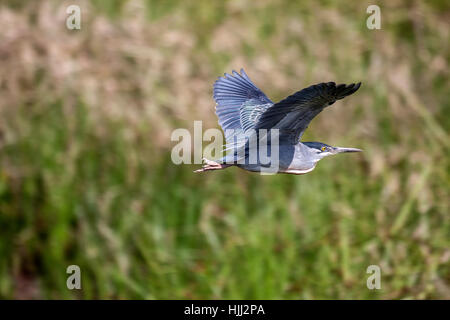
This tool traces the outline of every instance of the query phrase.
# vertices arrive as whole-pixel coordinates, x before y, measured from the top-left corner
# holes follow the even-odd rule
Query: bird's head
[[[312,157],[317,161],[322,159],[327,156],[334,155],[339,153],[354,152],[362,152],[362,150],[361,149],[353,148],[335,147],[319,142],[303,142],[303,144],[304,144],[310,148],[310,152]]]

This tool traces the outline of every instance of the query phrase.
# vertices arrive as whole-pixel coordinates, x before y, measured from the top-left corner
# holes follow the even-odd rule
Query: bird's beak
[[[348,148],[334,147],[334,149],[333,149],[335,154],[339,153],[352,152],[362,152],[363,150],[355,148]]]

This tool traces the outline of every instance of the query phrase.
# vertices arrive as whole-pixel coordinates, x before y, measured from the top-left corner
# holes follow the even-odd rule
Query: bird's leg
[[[195,173],[209,171],[214,170],[218,170],[226,168],[230,166],[229,164],[221,164],[214,161],[204,158],[201,160],[205,163],[204,164],[201,169],[196,170],[194,171]]]

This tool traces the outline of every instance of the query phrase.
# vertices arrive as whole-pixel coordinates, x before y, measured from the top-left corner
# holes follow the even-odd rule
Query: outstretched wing
[[[239,73],[233,70],[231,75],[226,73],[215,82],[214,87],[214,98],[216,102],[216,113],[218,117],[219,123],[224,131],[228,129],[234,129],[235,132],[245,132],[249,129],[254,127],[260,116],[265,110],[274,103],[258,88],[252,82],[243,69]]]
[[[285,139],[293,144],[297,144],[300,138],[312,119],[322,111],[326,107],[332,104],[336,101],[354,93],[359,89],[361,83],[354,84],[354,83],[348,85],[342,84],[337,85],[333,82],[323,83],[310,86],[276,103],[266,110],[260,117],[254,129],[280,129],[280,139]]]

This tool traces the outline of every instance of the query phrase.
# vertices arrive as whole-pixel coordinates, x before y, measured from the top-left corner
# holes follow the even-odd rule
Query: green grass
[[[90,69],[76,75],[87,82],[54,78],[51,70],[39,57],[33,62],[41,68],[32,69],[28,78],[18,80],[14,88],[6,79],[1,89],[8,99],[1,107],[3,118],[0,129],[0,298],[127,299],[368,299],[393,298],[432,299],[449,298],[450,268],[449,170],[448,153],[448,71],[430,67],[431,61],[448,58],[448,46],[438,52],[441,15],[431,7],[420,8],[427,13],[420,36],[408,29],[408,22],[385,20],[385,32],[377,35],[364,29],[364,5],[341,9],[333,2],[319,2],[315,5],[283,3],[253,7],[244,10],[207,1],[192,5],[170,0],[166,6],[147,0],[145,8],[157,8],[145,17],[145,26],[164,35],[167,21],[181,37],[156,39],[147,46],[162,55],[154,57],[142,51],[123,52],[124,48],[89,34],[90,24],[84,25],[79,37],[86,37],[81,50],[70,56],[79,63],[86,49]],[[332,74],[334,80],[362,79],[364,86],[346,102],[339,102],[313,122],[305,139],[365,149],[363,154],[337,156],[321,161],[312,173],[301,176],[282,175],[262,176],[233,168],[208,174],[192,174],[197,165],[174,165],[170,158],[170,130],[180,127],[191,128],[193,120],[205,120],[204,129],[215,125],[210,87],[216,76],[231,66],[237,68],[236,56],[243,60],[249,74],[260,74],[255,81],[275,100],[324,77],[323,69]],[[242,26],[244,35],[232,49],[216,50],[211,44],[213,31],[224,23]],[[127,22],[126,1],[115,1],[105,7],[101,1],[94,1],[95,16],[109,16],[113,30],[122,19]],[[81,266],[82,291],[66,289],[66,267],[72,264]],[[367,267],[372,264],[381,266],[381,290],[366,289]],[[92,93],[102,92],[103,85],[113,87],[100,100],[90,99]],[[389,78],[399,74],[408,85],[395,87]],[[394,8],[387,17],[405,17],[405,9]],[[323,57],[321,44],[326,39],[332,53]],[[100,90],[83,85],[92,79],[101,84]],[[304,31],[296,35],[295,20],[300,19]],[[24,7],[14,9],[15,14],[30,14]],[[383,62],[378,71],[372,65],[378,58]],[[200,94],[194,99],[182,87]],[[181,62],[188,61],[189,69],[184,73]],[[137,108],[138,118],[125,112]],[[204,100],[210,106],[207,114],[202,108]],[[127,38],[117,32],[117,43]],[[339,35],[346,28],[344,45]],[[71,41],[65,34],[60,43]],[[190,45],[186,33],[195,39]],[[17,89],[24,94],[10,96]],[[327,12],[336,12],[336,21]],[[158,65],[161,58],[169,64]]]

